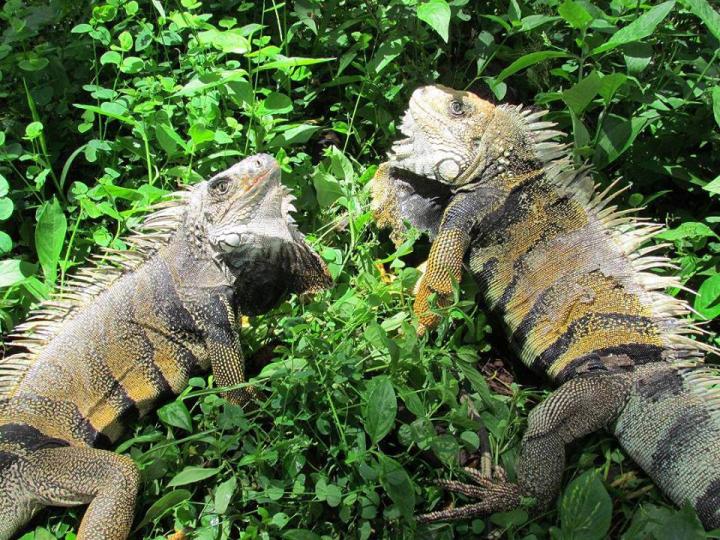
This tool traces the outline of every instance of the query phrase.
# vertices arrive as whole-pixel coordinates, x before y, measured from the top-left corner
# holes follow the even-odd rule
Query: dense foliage
[[[472,90],[489,99],[543,106],[563,129],[578,161],[590,161],[602,186],[622,175],[633,187],[619,198],[623,206],[645,206],[644,213],[669,226],[657,241],[671,242],[683,281],[700,293],[691,299],[699,319],[720,316],[720,131],[720,16],[706,0],[651,1],[514,0],[495,2],[460,0],[301,0],[286,3],[278,0],[92,0],[7,0],[0,14],[0,255],[0,325],[5,333],[99,246],[123,247],[122,236],[154,202],[182,182],[195,182],[258,150],[275,154],[283,165],[284,181],[298,197],[298,220],[328,264],[338,285],[310,300],[288,302],[242,329],[243,346],[265,400],[246,412],[223,401],[213,390],[211,378],[194,378],[187,392],[135,427],[119,448],[140,464],[144,479],[136,524],[137,538],[161,538],[179,530],[194,538],[269,538],[472,537],[491,528],[513,538],[651,538],[704,537],[692,510],[676,510],[608,435],[599,434],[571,447],[565,492],[555,508],[540,516],[520,510],[483,520],[418,528],[411,515],[446,505],[451,497],[433,486],[433,479],[461,476],[459,465],[477,462],[480,424],[487,428],[494,458],[512,473],[527,412],[544,396],[543,382],[515,364],[498,330],[475,304],[473,284],[467,283],[437,334],[417,340],[409,313],[417,266],[427,252],[427,240],[416,237],[397,250],[374,227],[368,208],[368,182],[396,134],[396,122],[413,88],[432,81]],[[73,538],[82,508],[42,513],[24,538]]]

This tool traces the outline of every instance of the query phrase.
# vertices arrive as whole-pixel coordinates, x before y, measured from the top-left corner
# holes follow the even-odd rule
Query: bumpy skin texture
[[[706,527],[720,526],[720,437],[720,376],[700,363],[704,353],[715,349],[686,336],[699,330],[680,316],[689,313],[688,305],[661,292],[678,282],[646,270],[669,265],[666,258],[648,255],[658,246],[642,247],[660,227],[636,220],[610,204],[614,194],[597,193],[585,169],[574,167],[561,145],[550,140],[561,134],[552,130],[553,124],[539,120],[544,113],[507,105],[495,106],[470,93],[436,86],[415,90],[400,129],[408,138],[397,142],[373,181],[373,207],[379,226],[390,227],[395,243],[403,241],[404,221],[429,233],[434,239],[414,305],[421,334],[437,325],[441,316],[427,301],[434,292],[440,309],[449,303],[465,264],[482,289],[487,306],[503,320],[508,335],[522,362],[560,386],[552,397],[532,411],[522,444],[517,483],[471,475],[479,486],[443,481],[445,487],[483,500],[467,507],[427,514],[421,520],[451,519],[508,510],[531,501],[540,508],[551,504],[561,487],[565,444],[603,427],[611,427],[626,450],[677,504],[692,503]]]
[[[289,218],[290,200],[279,182],[279,166],[271,156],[259,155],[247,159],[185,192],[146,219],[146,231],[128,239],[137,251],[105,254],[118,266],[100,266],[80,273],[68,287],[33,312],[14,342],[27,350],[0,360],[0,540],[8,539],[42,507],[89,504],[78,533],[79,540],[125,539],[131,528],[140,473],[131,459],[97,447],[108,446],[120,436],[129,419],[149,413],[159,400],[181,392],[193,372],[211,369],[218,387],[239,386],[244,382],[244,363],[238,340],[237,321],[239,314],[265,312],[288,293],[315,291],[330,286],[330,278],[322,261],[308,246]],[[227,390],[227,399],[242,404],[252,397],[252,389],[244,386]]]

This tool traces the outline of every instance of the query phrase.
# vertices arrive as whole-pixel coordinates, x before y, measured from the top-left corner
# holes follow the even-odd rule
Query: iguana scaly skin
[[[598,194],[585,168],[574,168],[563,147],[552,140],[559,135],[552,123],[540,121],[545,112],[532,112],[519,106],[495,106],[470,93],[434,86],[415,90],[400,129],[408,138],[394,144],[389,162],[381,165],[373,181],[373,206],[378,224],[392,228],[395,241],[402,239],[405,221],[430,233],[434,239],[415,301],[420,333],[438,324],[439,316],[428,308],[429,297],[434,293],[440,306],[450,302],[453,284],[460,279],[464,261],[481,288],[488,307],[502,318],[512,344],[525,364],[560,386],[554,394],[531,412],[521,447],[517,483],[488,478],[470,470],[477,485],[443,482],[446,487],[482,500],[476,504],[420,516],[423,521],[463,517],[509,510],[533,499],[540,508],[551,503],[560,489],[566,443],[608,425],[628,453],[679,506],[690,501],[706,527],[720,527],[720,376],[700,363],[704,353],[715,349],[687,336],[701,330],[681,317],[690,311],[686,303],[665,294],[662,290],[680,283],[647,270],[669,265],[666,258],[649,254],[662,246],[642,247],[660,227],[635,219],[611,204],[610,188]]]
[[[193,371],[211,369],[218,387],[237,386],[245,380],[236,324],[240,313],[265,312],[289,292],[315,291],[330,286],[330,278],[322,261],[305,242],[288,215],[292,202],[279,182],[280,172],[277,162],[267,154],[248,158],[208,180],[176,194],[145,220],[141,231],[127,238],[131,251],[107,251],[96,266],[78,272],[66,287],[31,313],[27,322],[18,327],[12,345],[23,350],[0,361],[0,539],[7,539],[42,507],[89,504],[78,533],[78,539],[126,539],[132,524],[140,473],[131,459],[100,448],[117,440],[129,418],[145,415],[160,399],[181,392]],[[228,400],[240,403],[249,398],[248,387],[227,391]]]

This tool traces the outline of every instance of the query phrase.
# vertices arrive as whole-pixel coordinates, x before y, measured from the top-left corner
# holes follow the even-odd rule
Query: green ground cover
[[[283,164],[284,181],[297,196],[298,221],[326,261],[337,283],[334,289],[308,300],[286,302],[266,316],[253,318],[242,334],[244,350],[265,400],[246,412],[221,400],[208,378],[195,378],[185,393],[133,428],[118,450],[134,457],[145,477],[137,513],[136,538],[163,538],[180,529],[193,539],[472,537],[494,530],[511,538],[701,538],[705,536],[691,510],[675,510],[609,435],[597,434],[570,448],[564,493],[556,507],[539,516],[519,510],[483,520],[417,527],[411,515],[446,505],[451,497],[433,486],[433,479],[460,476],[459,466],[476,461],[481,423],[486,426],[494,456],[511,474],[528,411],[546,394],[543,381],[515,364],[498,329],[475,304],[476,288],[468,281],[438,332],[416,339],[410,310],[417,265],[427,253],[428,241],[415,235],[397,251],[371,221],[367,184],[396,134],[396,123],[413,88],[432,81],[473,90],[485,98],[544,107],[567,134],[577,161],[590,161],[603,185],[622,175],[633,187],[621,197],[621,206],[645,206],[644,213],[669,227],[658,241],[670,241],[684,283],[700,292],[694,297],[680,291],[706,320],[720,316],[720,63],[720,16],[706,0],[637,1],[303,0],[296,1],[122,0],[7,0],[0,12],[0,325],[4,333],[100,246],[123,247],[122,236],[149,206],[181,182],[197,182],[251,152],[270,152]],[[83,509],[55,510],[41,514],[23,539],[72,538]],[[465,395],[479,412],[481,421],[469,418]]]

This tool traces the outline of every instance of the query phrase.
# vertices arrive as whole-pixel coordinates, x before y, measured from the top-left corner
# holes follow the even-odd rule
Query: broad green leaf
[[[459,446],[454,436],[452,435],[446,434],[434,437],[431,442],[431,447],[436,456],[446,465],[449,466],[456,463],[458,458]]]
[[[120,49],[124,51],[128,51],[132,49],[133,45],[133,39],[131,34],[127,31],[123,31],[118,38]]]
[[[191,492],[185,489],[178,489],[167,493],[151,505],[143,518],[138,525],[135,530],[136,531],[148,524],[158,519],[170,510],[191,498],[192,494]]]
[[[599,93],[603,98],[606,104],[609,104],[612,98],[620,87],[627,81],[627,75],[620,73],[611,73],[603,76],[600,82]]]
[[[652,34],[660,22],[663,21],[673,8],[675,4],[675,0],[671,0],[653,7],[626,26],[617,31],[606,43],[594,49],[591,54],[597,54],[611,50],[621,45],[633,42],[638,41]]]
[[[35,266],[25,261],[14,259],[6,259],[0,261],[0,288],[9,287],[22,282],[35,272]]]
[[[283,540],[320,540],[321,537],[317,534],[309,530],[305,529],[289,529],[284,531],[282,535]]]
[[[275,69],[286,71],[292,68],[300,66],[306,66],[329,62],[336,59],[333,57],[308,58],[300,57],[285,57],[282,55],[277,55],[274,60],[260,65],[255,68],[255,71],[261,71]]]
[[[715,85],[712,90],[712,96],[713,112],[716,123],[720,126],[720,85]]]
[[[380,462],[381,468],[380,482],[383,488],[391,499],[395,503],[402,514],[408,520],[412,519],[415,505],[415,492],[414,485],[410,477],[400,463],[389,457],[381,453],[378,457]]]
[[[622,50],[623,56],[629,73],[635,75],[639,74],[647,68],[652,60],[654,52],[653,47],[649,44],[641,42],[627,44]]]
[[[417,5],[417,17],[432,27],[441,37],[447,44],[449,36],[449,25],[451,14],[451,10],[446,0],[428,0]]]
[[[12,238],[8,234],[3,231],[0,231],[0,255],[3,255],[11,251],[13,245]]]
[[[330,207],[337,199],[343,195],[343,191],[337,179],[331,174],[317,168],[312,177],[318,203],[322,207]]]
[[[551,58],[569,57],[569,54],[559,51],[545,50],[547,51],[538,51],[527,54],[514,61],[495,78],[496,83],[500,83],[512,75],[530,66]]]
[[[12,215],[14,208],[14,204],[11,198],[4,197],[0,197],[0,221],[3,221],[7,219]]]
[[[25,136],[28,140],[32,140],[38,137],[43,131],[43,124],[38,121],[34,121],[26,126],[25,131]]]
[[[219,514],[224,514],[227,510],[237,485],[237,478],[233,475],[231,478],[220,484],[218,486],[215,490],[214,499],[214,504],[215,512]]]
[[[296,124],[298,125],[285,126],[282,132],[275,136],[268,145],[270,147],[283,147],[286,145],[306,143],[314,133],[320,129],[320,127],[307,124]]]
[[[694,301],[694,309],[696,310],[708,320],[714,319],[720,315],[720,274],[716,274],[707,278],[700,286]]]
[[[100,58],[100,63],[103,65],[111,64],[115,65],[119,65],[122,60],[120,53],[113,51],[106,51]]]
[[[0,173],[0,197],[4,197],[8,194],[9,190],[9,184],[5,176]]]
[[[205,74],[195,77],[183,86],[179,91],[175,92],[174,96],[191,96],[196,94],[216,87],[225,85],[234,81],[244,81],[248,71],[242,69],[237,69],[233,70],[225,70]]]
[[[371,74],[378,74],[384,70],[390,62],[400,55],[404,47],[404,41],[400,38],[396,38],[382,43],[367,66],[367,72]]]
[[[291,112],[293,108],[292,100],[287,95],[276,92],[271,92],[260,105],[259,110],[259,114],[264,115],[278,115]]]
[[[120,114],[115,111],[106,109],[108,104],[103,104],[103,107],[99,107],[92,105],[74,104],[74,106],[81,109],[86,110],[105,116],[116,119],[133,126],[138,126],[137,122],[131,117],[125,114]]]
[[[371,439],[373,444],[376,444],[386,436],[393,427],[397,411],[397,398],[391,380],[386,376],[378,376],[368,381],[366,389],[363,395],[363,421],[365,429]]]
[[[217,49],[225,53],[244,54],[251,50],[251,45],[249,40],[243,34],[241,29],[233,29],[224,31],[220,31],[216,29],[212,29],[198,33],[198,37],[201,43],[209,43]]]
[[[57,266],[64,242],[67,226],[65,214],[57,199],[53,197],[51,201],[45,202],[38,212],[35,233],[35,245],[39,261],[43,270],[46,280],[50,282],[55,280]]]
[[[681,0],[681,3],[685,5],[692,13],[699,17],[716,39],[720,41],[720,14],[714,9],[707,0]],[[716,7],[719,4],[715,3]]]
[[[635,118],[627,119],[613,115],[608,115],[605,119],[601,128],[593,160],[595,164],[598,168],[603,168],[623,154],[631,145],[637,136],[647,124],[648,118]]]
[[[685,222],[673,229],[660,232],[655,238],[663,240],[674,241],[686,239],[694,239],[708,237],[717,236],[710,227],[702,223],[696,222]]]
[[[558,11],[559,15],[573,27],[577,29],[584,29],[588,27],[593,20],[593,16],[579,3],[570,0],[566,0],[563,4],[559,6]]]
[[[175,476],[173,478],[167,485],[167,487],[173,487],[185,485],[202,481],[215,475],[221,470],[218,468],[208,468],[193,466],[187,466]]]
[[[134,74],[139,72],[145,67],[145,63],[143,59],[139,57],[135,56],[129,56],[125,57],[120,65],[120,71],[124,73],[130,74]]]
[[[689,540],[701,540],[707,537],[701,523],[692,507],[687,505],[680,509],[662,507],[651,504],[644,504],[635,513],[630,528],[622,535],[621,540],[672,540],[676,539]]]
[[[704,189],[714,195],[720,194],[720,175],[710,182],[706,184],[703,188]]]
[[[168,425],[180,428],[191,433],[193,430],[191,415],[185,405],[182,401],[174,401],[162,407],[157,410],[158,416],[162,422]]]
[[[562,93],[563,100],[574,113],[579,117],[596,96],[601,88],[602,80],[596,71],[592,71],[589,75],[567,90]]]
[[[572,538],[576,540],[600,540],[606,538],[611,523],[612,513],[612,502],[597,472],[593,470],[588,470],[569,484],[565,489],[561,499],[559,512],[563,537]]]

